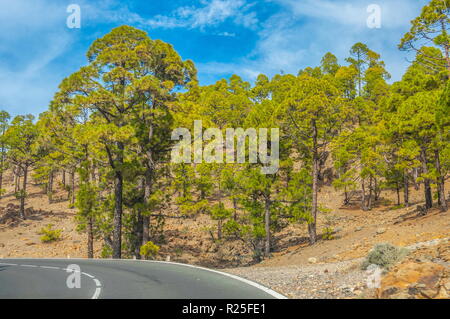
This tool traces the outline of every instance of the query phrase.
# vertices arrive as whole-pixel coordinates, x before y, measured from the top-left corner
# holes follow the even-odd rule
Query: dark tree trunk
[[[2,198],[3,194],[1,190],[2,190],[3,180],[4,161],[4,146],[2,146],[1,150],[0,167],[0,199]]]
[[[368,203],[367,207],[369,211],[370,210],[372,209],[372,204],[373,188],[373,179],[371,176],[369,179],[369,192],[368,199]]]
[[[237,199],[233,197],[233,205],[234,213],[233,217],[234,221],[237,221]]]
[[[141,212],[142,211],[139,211],[137,217],[137,222],[135,231],[136,233],[136,239],[134,245],[134,257],[137,259],[141,259],[140,250],[142,244],[143,238],[143,216]]]
[[[410,206],[409,201],[409,187],[408,174],[406,170],[405,169],[404,176],[404,201],[405,207],[409,207]]]
[[[380,197],[381,191],[379,187],[378,182],[376,178],[374,178],[374,200],[377,201],[378,201]]]
[[[51,203],[52,203],[53,189],[53,172],[52,170],[49,174],[48,179],[47,194],[48,198],[48,202]]]
[[[152,179],[152,171],[148,167],[147,170],[145,174],[144,185],[144,202],[146,205],[150,202],[149,201],[151,195]],[[149,213],[146,208],[147,214],[147,215],[143,217],[143,228],[142,245],[145,245],[149,240],[150,222],[150,218]]]
[[[440,158],[439,151],[435,149],[435,161],[436,169],[438,174],[437,181],[437,188],[438,192],[439,202],[440,209],[444,212],[448,210],[448,205],[446,200],[445,191],[445,179],[443,175],[442,177]]]
[[[94,243],[93,224],[92,216],[88,218],[87,233],[88,237],[87,246],[87,250],[88,258],[94,258],[94,246],[93,248]]]
[[[349,198],[346,186],[344,186],[344,206],[348,205],[349,203]]]
[[[217,234],[218,236],[218,240],[221,240],[222,238],[222,228],[223,220],[218,220],[218,230]]]
[[[119,151],[117,155],[116,160],[114,164],[115,173],[114,186],[114,192],[115,200],[113,222],[113,258],[117,259],[121,259],[122,235],[122,227],[123,205],[123,174],[122,169],[124,161],[124,144],[121,142],[117,142],[117,147]]]
[[[424,188],[425,204],[425,208],[428,209],[432,208],[432,193],[430,183],[430,179],[426,177],[424,179]],[[428,168],[427,164],[428,164],[426,155],[426,151],[423,147],[421,150],[421,160],[422,164],[423,174],[427,175],[428,173]]]
[[[266,258],[270,257],[271,240],[270,225],[270,204],[271,206],[270,198],[266,198],[265,201],[265,231],[266,235],[265,246],[265,256]]]
[[[317,147],[318,141],[318,135],[316,121],[313,119],[311,123],[313,131],[312,140],[313,140],[312,169],[312,209],[311,213],[312,221],[308,225],[308,230],[311,244],[315,244],[317,240],[316,228],[317,216],[318,203],[317,199],[318,193],[318,180],[319,166],[318,145]]]
[[[123,179],[122,172],[116,169],[115,176],[114,190],[115,198],[115,202],[113,222],[113,258],[117,259],[121,259],[122,225],[123,201],[122,203],[123,197],[122,199],[123,193]]]
[[[71,177],[70,179],[71,181],[70,202],[73,205],[75,202],[75,170],[74,168],[71,172]]]
[[[27,180],[28,170],[28,166],[24,166],[23,173],[24,175],[23,180],[23,184],[21,192],[20,203],[20,217],[24,219],[26,218],[25,213],[25,200],[26,194]]]
[[[398,207],[400,204],[400,186],[398,182],[396,184],[397,203]]]
[[[65,189],[66,183],[66,174],[65,170],[62,170],[62,184]]]

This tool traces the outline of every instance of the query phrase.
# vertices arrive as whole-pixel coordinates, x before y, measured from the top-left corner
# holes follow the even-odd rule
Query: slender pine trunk
[[[4,147],[2,144],[1,150],[0,167],[0,199],[2,198],[3,194],[2,190],[3,180],[4,162],[4,155],[5,157],[4,151]]]
[[[265,246],[265,256],[266,258],[270,257],[271,240],[270,225],[270,207],[271,203],[269,195],[266,195],[269,197],[266,197],[265,202],[265,231],[266,235]]]
[[[70,201],[71,205],[74,205],[75,201],[75,169],[72,169],[70,177],[71,175],[70,181],[71,179],[71,184],[70,189],[71,187],[70,196]]]
[[[409,187],[408,174],[406,170],[405,169],[404,176],[404,201],[405,207],[409,207],[410,206],[409,199]]]
[[[361,209],[365,211],[367,211],[366,200],[365,185],[365,181],[363,177],[361,180],[361,193],[362,191],[361,200]]]
[[[439,203],[440,209],[444,212],[448,210],[448,205],[446,200],[445,191],[445,179],[441,171],[440,155],[438,150],[435,150],[435,161],[436,169],[438,174],[437,181],[438,195],[439,199]]]
[[[367,207],[369,211],[370,210],[372,209],[372,204],[373,188],[373,180],[372,175],[369,179],[369,192],[368,199],[368,203]]]
[[[29,166],[25,165],[23,171],[24,176],[23,179],[23,184],[21,192],[20,203],[20,216],[22,219],[26,219],[25,212],[25,203],[26,191],[27,183],[28,167]]]
[[[318,134],[316,122],[314,119],[310,122],[313,130],[312,139],[313,143],[312,156],[312,209],[311,213],[312,221],[308,225],[309,238],[311,244],[315,244],[317,240],[316,225],[317,221],[318,199],[317,201],[318,191],[318,171],[319,167],[318,146]]]
[[[92,259],[93,257],[94,259],[94,241],[93,224],[93,220],[92,216],[89,216],[88,220],[87,235],[88,236],[87,247],[88,258]]]
[[[427,176],[424,179],[424,187],[425,205],[426,209],[428,209],[432,208],[432,193],[431,189],[430,180]],[[423,147],[421,150],[421,158],[423,173],[424,175],[428,175],[428,163],[426,155],[426,151]]]
[[[48,198],[48,202],[50,203],[52,202],[53,190],[53,171],[50,171],[48,178],[47,193]]]

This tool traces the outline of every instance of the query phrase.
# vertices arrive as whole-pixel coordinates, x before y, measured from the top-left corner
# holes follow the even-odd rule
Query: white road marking
[[[96,288],[95,292],[91,299],[98,299],[99,296],[101,291],[101,288]]]
[[[95,278],[93,279],[97,287],[101,287],[101,284],[99,280]]]
[[[49,266],[40,266],[40,268],[47,269],[53,269],[57,270],[61,268],[57,267]]]
[[[35,265],[34,265],[22,264],[18,266],[24,267],[37,268],[39,267]]]
[[[18,266],[18,264],[6,263],[0,263],[0,265],[14,266]]]
[[[95,277],[87,273],[83,272],[82,273],[82,274],[91,278],[95,278]]]

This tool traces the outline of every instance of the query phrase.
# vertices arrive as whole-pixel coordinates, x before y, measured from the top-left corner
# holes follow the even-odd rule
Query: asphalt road
[[[116,299],[120,298],[127,299],[271,299],[284,297],[275,292],[257,284],[235,276],[193,266],[173,263],[145,261],[123,260],[54,259],[0,259],[0,299],[12,298],[67,299]],[[77,286],[77,278],[79,278],[79,288],[72,286]],[[75,267],[69,265],[77,265],[80,271]]]

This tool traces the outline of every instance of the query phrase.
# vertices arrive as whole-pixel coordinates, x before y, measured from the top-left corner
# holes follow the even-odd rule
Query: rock
[[[374,272],[382,268],[379,268],[381,267],[375,264],[369,264],[371,265],[367,266],[366,271],[369,272],[373,273]]]
[[[420,290],[420,294],[426,298],[431,299],[435,298],[438,294],[440,292],[436,289],[422,289],[424,290]]]
[[[392,299],[411,299],[411,295],[407,294],[409,293],[404,292],[400,292],[400,293],[392,295],[391,298]]]
[[[316,264],[317,262],[317,258],[313,257],[309,257],[311,258],[308,258],[308,262],[312,264]]]
[[[362,231],[364,227],[360,226],[360,227],[355,228],[355,232],[357,232]]]
[[[447,290],[442,287],[439,291],[438,295],[434,298],[439,299],[450,299],[450,292],[446,291]]]
[[[447,280],[443,285],[444,288],[449,292],[450,292],[450,280]]]
[[[381,234],[385,233],[386,232],[386,228],[379,228],[376,230],[376,234],[380,235]]]
[[[419,264],[411,261],[409,261],[396,267],[381,280],[381,288],[379,288],[377,293],[379,298],[390,298],[399,293],[408,289],[408,293],[412,294],[416,298],[434,298],[438,294],[439,282],[445,270],[444,266],[435,263],[427,262]]]

